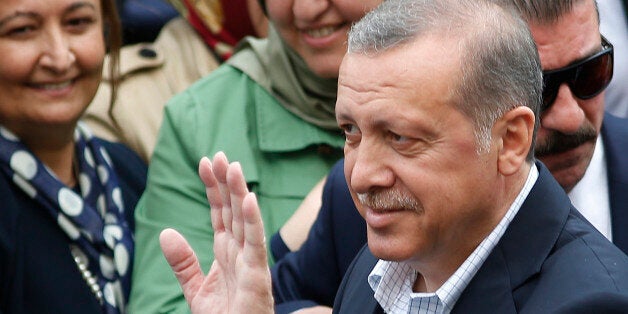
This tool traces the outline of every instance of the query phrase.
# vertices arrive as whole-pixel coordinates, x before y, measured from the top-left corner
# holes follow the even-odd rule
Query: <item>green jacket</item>
[[[183,234],[196,252],[205,272],[213,260],[213,235],[208,204],[204,187],[197,173],[199,159],[204,156],[212,157],[217,151],[224,151],[230,161],[240,161],[249,187],[257,195],[268,239],[277,231],[292,214],[310,190],[342,155],[343,138],[341,133],[322,129],[308,123],[284,109],[270,94],[243,73],[229,65],[224,65],[171,100],[166,107],[156,147],[150,165],[146,190],[136,208],[136,248],[129,313],[190,312],[180,287],[161,252],[157,237],[164,228],[171,227]]]

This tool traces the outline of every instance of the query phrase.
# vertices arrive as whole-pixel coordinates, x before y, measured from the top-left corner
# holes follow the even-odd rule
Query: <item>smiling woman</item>
[[[0,218],[0,296],[0,313],[119,313],[124,311],[129,292],[133,251],[133,208],[144,186],[146,166],[137,156],[124,146],[107,142],[92,136],[90,131],[78,121],[94,96],[100,82],[105,52],[109,49],[114,55],[119,49],[119,27],[113,0],[3,0],[0,4],[0,92],[0,198],[3,202]],[[115,73],[116,61],[109,72]]]

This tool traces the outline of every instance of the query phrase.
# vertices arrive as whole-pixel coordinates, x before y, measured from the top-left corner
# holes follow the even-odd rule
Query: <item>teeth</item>
[[[38,87],[47,90],[51,90],[62,89],[67,87],[73,82],[71,81],[67,81],[65,82],[53,84],[39,84]]]
[[[307,31],[307,34],[312,37],[317,38],[331,35],[337,28],[333,26],[326,26],[328,27],[324,27],[316,29],[312,29]]]

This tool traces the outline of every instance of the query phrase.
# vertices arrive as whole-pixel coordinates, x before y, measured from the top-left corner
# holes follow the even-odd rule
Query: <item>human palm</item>
[[[267,259],[263,225],[255,195],[249,192],[239,163],[229,163],[224,153],[217,153],[212,163],[208,158],[203,158],[199,165],[199,174],[206,187],[206,193],[211,209],[211,217],[214,234],[214,253],[215,259],[207,276],[203,274],[196,256],[184,238],[173,229],[165,229],[160,236],[160,243],[164,254],[182,288],[185,297],[193,313],[241,313],[246,311],[253,313],[273,313],[273,304],[271,282]]]

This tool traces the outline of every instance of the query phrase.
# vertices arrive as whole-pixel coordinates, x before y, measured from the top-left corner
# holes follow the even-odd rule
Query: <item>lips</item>
[[[378,229],[386,228],[397,223],[404,216],[400,217],[398,216],[401,214],[407,213],[407,211],[402,209],[384,209],[386,210],[379,209],[375,209],[367,208],[365,211],[364,218],[366,222],[371,228]]]

